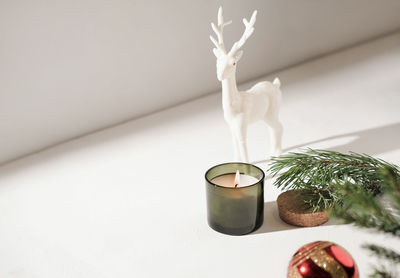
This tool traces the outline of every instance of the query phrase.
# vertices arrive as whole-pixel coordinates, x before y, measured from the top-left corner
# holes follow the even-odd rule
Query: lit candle
[[[249,175],[241,174],[239,170],[238,171],[237,169],[236,174],[227,174],[219,176],[211,180],[214,184],[221,186],[228,187],[243,187],[251,185],[257,183],[258,181],[259,180],[254,177]]]
[[[256,166],[245,163],[227,163],[215,166],[208,170],[205,175],[206,181],[207,205],[208,224],[211,228],[222,233],[233,235],[241,235],[249,233],[257,229],[262,225],[263,219],[264,194],[263,192],[264,172]]]

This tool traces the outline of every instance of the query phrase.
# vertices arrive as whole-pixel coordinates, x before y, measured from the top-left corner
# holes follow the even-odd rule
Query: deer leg
[[[270,131],[271,145],[272,146],[271,151],[272,155],[280,155],[282,152],[281,142],[282,140],[283,127],[277,115],[267,115],[265,118],[265,122],[266,122],[268,126]]]
[[[248,162],[247,140],[247,126],[242,122],[244,121],[240,120],[237,126],[236,132],[237,136],[236,136],[238,141],[240,158],[240,161],[244,162]]]
[[[235,129],[232,126],[231,128],[231,133],[233,145],[234,151],[234,160],[236,161],[240,161],[240,155],[238,143],[237,136]]]

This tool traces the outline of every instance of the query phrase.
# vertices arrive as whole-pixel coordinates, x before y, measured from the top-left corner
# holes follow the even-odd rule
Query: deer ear
[[[243,54],[243,52],[244,51],[240,50],[239,51],[238,50],[236,54],[235,52],[234,58],[237,63],[241,58]]]
[[[222,54],[220,50],[216,48],[213,48],[213,52],[216,57],[219,58],[221,55]]]

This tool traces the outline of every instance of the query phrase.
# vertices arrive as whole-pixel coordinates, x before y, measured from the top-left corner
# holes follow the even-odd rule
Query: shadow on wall
[[[220,105],[215,103],[216,99],[208,97],[209,98],[200,98],[195,102],[190,102],[183,105],[177,105],[164,110],[160,113],[158,112],[147,115],[135,121],[130,120],[109,128],[102,129],[90,134],[85,135],[47,148],[33,153],[26,156],[21,159],[17,159],[0,164],[0,178],[2,177],[24,169],[76,151],[87,148],[94,147],[127,137],[145,132],[158,127],[165,125],[169,122],[178,122],[189,114],[196,116],[205,113],[211,113]]]
[[[120,138],[145,131],[172,121],[178,121],[189,114],[194,115],[200,115],[217,109],[221,109],[220,97],[218,95],[218,102],[213,98],[199,98],[197,101],[175,106],[165,110],[161,113],[152,114],[135,121],[123,123],[116,127],[110,129],[106,129],[94,134],[88,135],[78,140],[72,140],[66,144],[61,145],[54,148],[50,146],[45,153],[31,155],[22,160],[15,160],[4,164],[0,169],[0,177],[21,169],[53,158],[80,149],[104,143]],[[355,65],[385,54],[398,48],[398,46],[393,43],[393,39],[386,42],[384,38],[382,42],[371,42],[365,45],[323,58],[306,65],[300,65],[280,73],[280,77],[284,86],[289,86],[296,83],[313,80],[316,76],[327,75],[327,76],[347,67],[350,67]],[[290,147],[286,151],[307,146],[314,143],[345,136],[356,135],[357,139],[345,145],[337,146],[330,149],[344,152],[351,150],[357,152],[363,152],[373,155],[396,149],[400,147],[400,123],[384,126],[330,137]],[[243,87],[250,87],[255,81],[250,84],[244,84]]]
[[[368,61],[373,60],[379,57],[384,57],[393,52],[398,52],[398,41],[392,38],[398,35],[399,30],[397,30],[390,35],[381,36],[370,40],[366,42],[341,49],[338,49],[332,52],[315,57],[309,60],[300,62],[294,65],[291,65],[286,69],[281,72],[277,71],[269,75],[274,76],[278,73],[283,86],[289,86],[307,81],[308,82],[321,77],[339,72],[344,69],[364,64],[368,64]],[[348,80],[344,79],[344,83],[348,82],[351,83],[351,79]],[[264,79],[265,75],[258,78]]]

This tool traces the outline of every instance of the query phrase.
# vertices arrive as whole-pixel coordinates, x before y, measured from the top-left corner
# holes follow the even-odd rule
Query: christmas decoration
[[[340,246],[334,243],[326,241],[316,241],[305,245],[296,252],[290,262],[288,269],[287,278],[359,278],[359,273],[355,262],[349,253]]]
[[[304,227],[308,227],[321,225],[329,220],[327,212],[325,210],[319,211],[313,211],[313,208],[306,204],[297,190],[290,190],[279,194],[277,201],[278,209],[280,218],[285,222],[292,225]]]
[[[277,77],[272,83],[267,81],[260,82],[256,84],[251,88],[245,91],[238,91],[236,83],[236,70],[237,64],[243,53],[241,49],[248,38],[253,34],[257,11],[254,11],[249,21],[244,18],[243,21],[245,28],[243,35],[238,41],[234,43],[231,49],[227,51],[224,44],[223,37],[223,28],[233,21],[224,22],[222,11],[221,6],[218,11],[218,24],[210,24],[217,37],[217,41],[212,35],[210,38],[215,47],[213,51],[217,59],[217,79],[222,82],[222,102],[224,113],[224,117],[230,128],[234,145],[235,157],[236,161],[248,162],[248,158],[246,138],[248,125],[257,121],[264,121],[270,129],[273,154],[277,155],[281,153],[281,141],[283,129],[279,117],[281,98],[280,82]]]
[[[317,212],[325,209],[329,210],[331,216],[341,219],[348,223],[353,223],[360,227],[370,229],[400,238],[400,170],[398,166],[367,155],[354,153],[346,154],[330,151],[310,149],[304,153],[293,153],[273,159],[269,171],[274,177],[284,171],[277,179],[274,184],[278,187],[285,189],[297,189],[304,203]],[[366,244],[362,246],[383,261],[369,277],[374,278],[393,278],[400,277],[400,255],[398,251],[372,244]],[[290,277],[326,277],[317,275],[318,276],[287,276]]]
[[[392,165],[378,170],[376,173],[381,181],[380,183],[383,196],[376,197],[364,190],[360,190],[361,186],[354,186],[352,182],[347,182],[339,187],[336,185],[337,189],[343,197],[340,204],[335,204],[332,210],[332,216],[343,220],[347,223],[353,223],[359,227],[371,229],[385,234],[400,239],[400,172],[398,166]],[[395,278],[400,277],[400,252],[373,244],[365,244],[363,247],[382,260],[382,264],[374,268],[374,272],[368,277],[375,278]]]
[[[341,203],[343,196],[334,185],[340,185],[347,181],[357,185],[363,190],[375,196],[381,192],[382,177],[379,175],[378,170],[386,167],[393,169],[397,169],[394,165],[379,159],[366,155],[353,153],[347,154],[331,151],[310,149],[303,153],[292,153],[273,158],[267,173],[273,176],[278,176],[274,183],[275,186],[284,190],[291,189],[295,189],[299,191],[305,203],[312,207],[314,211],[319,211],[331,208],[336,203]]]

